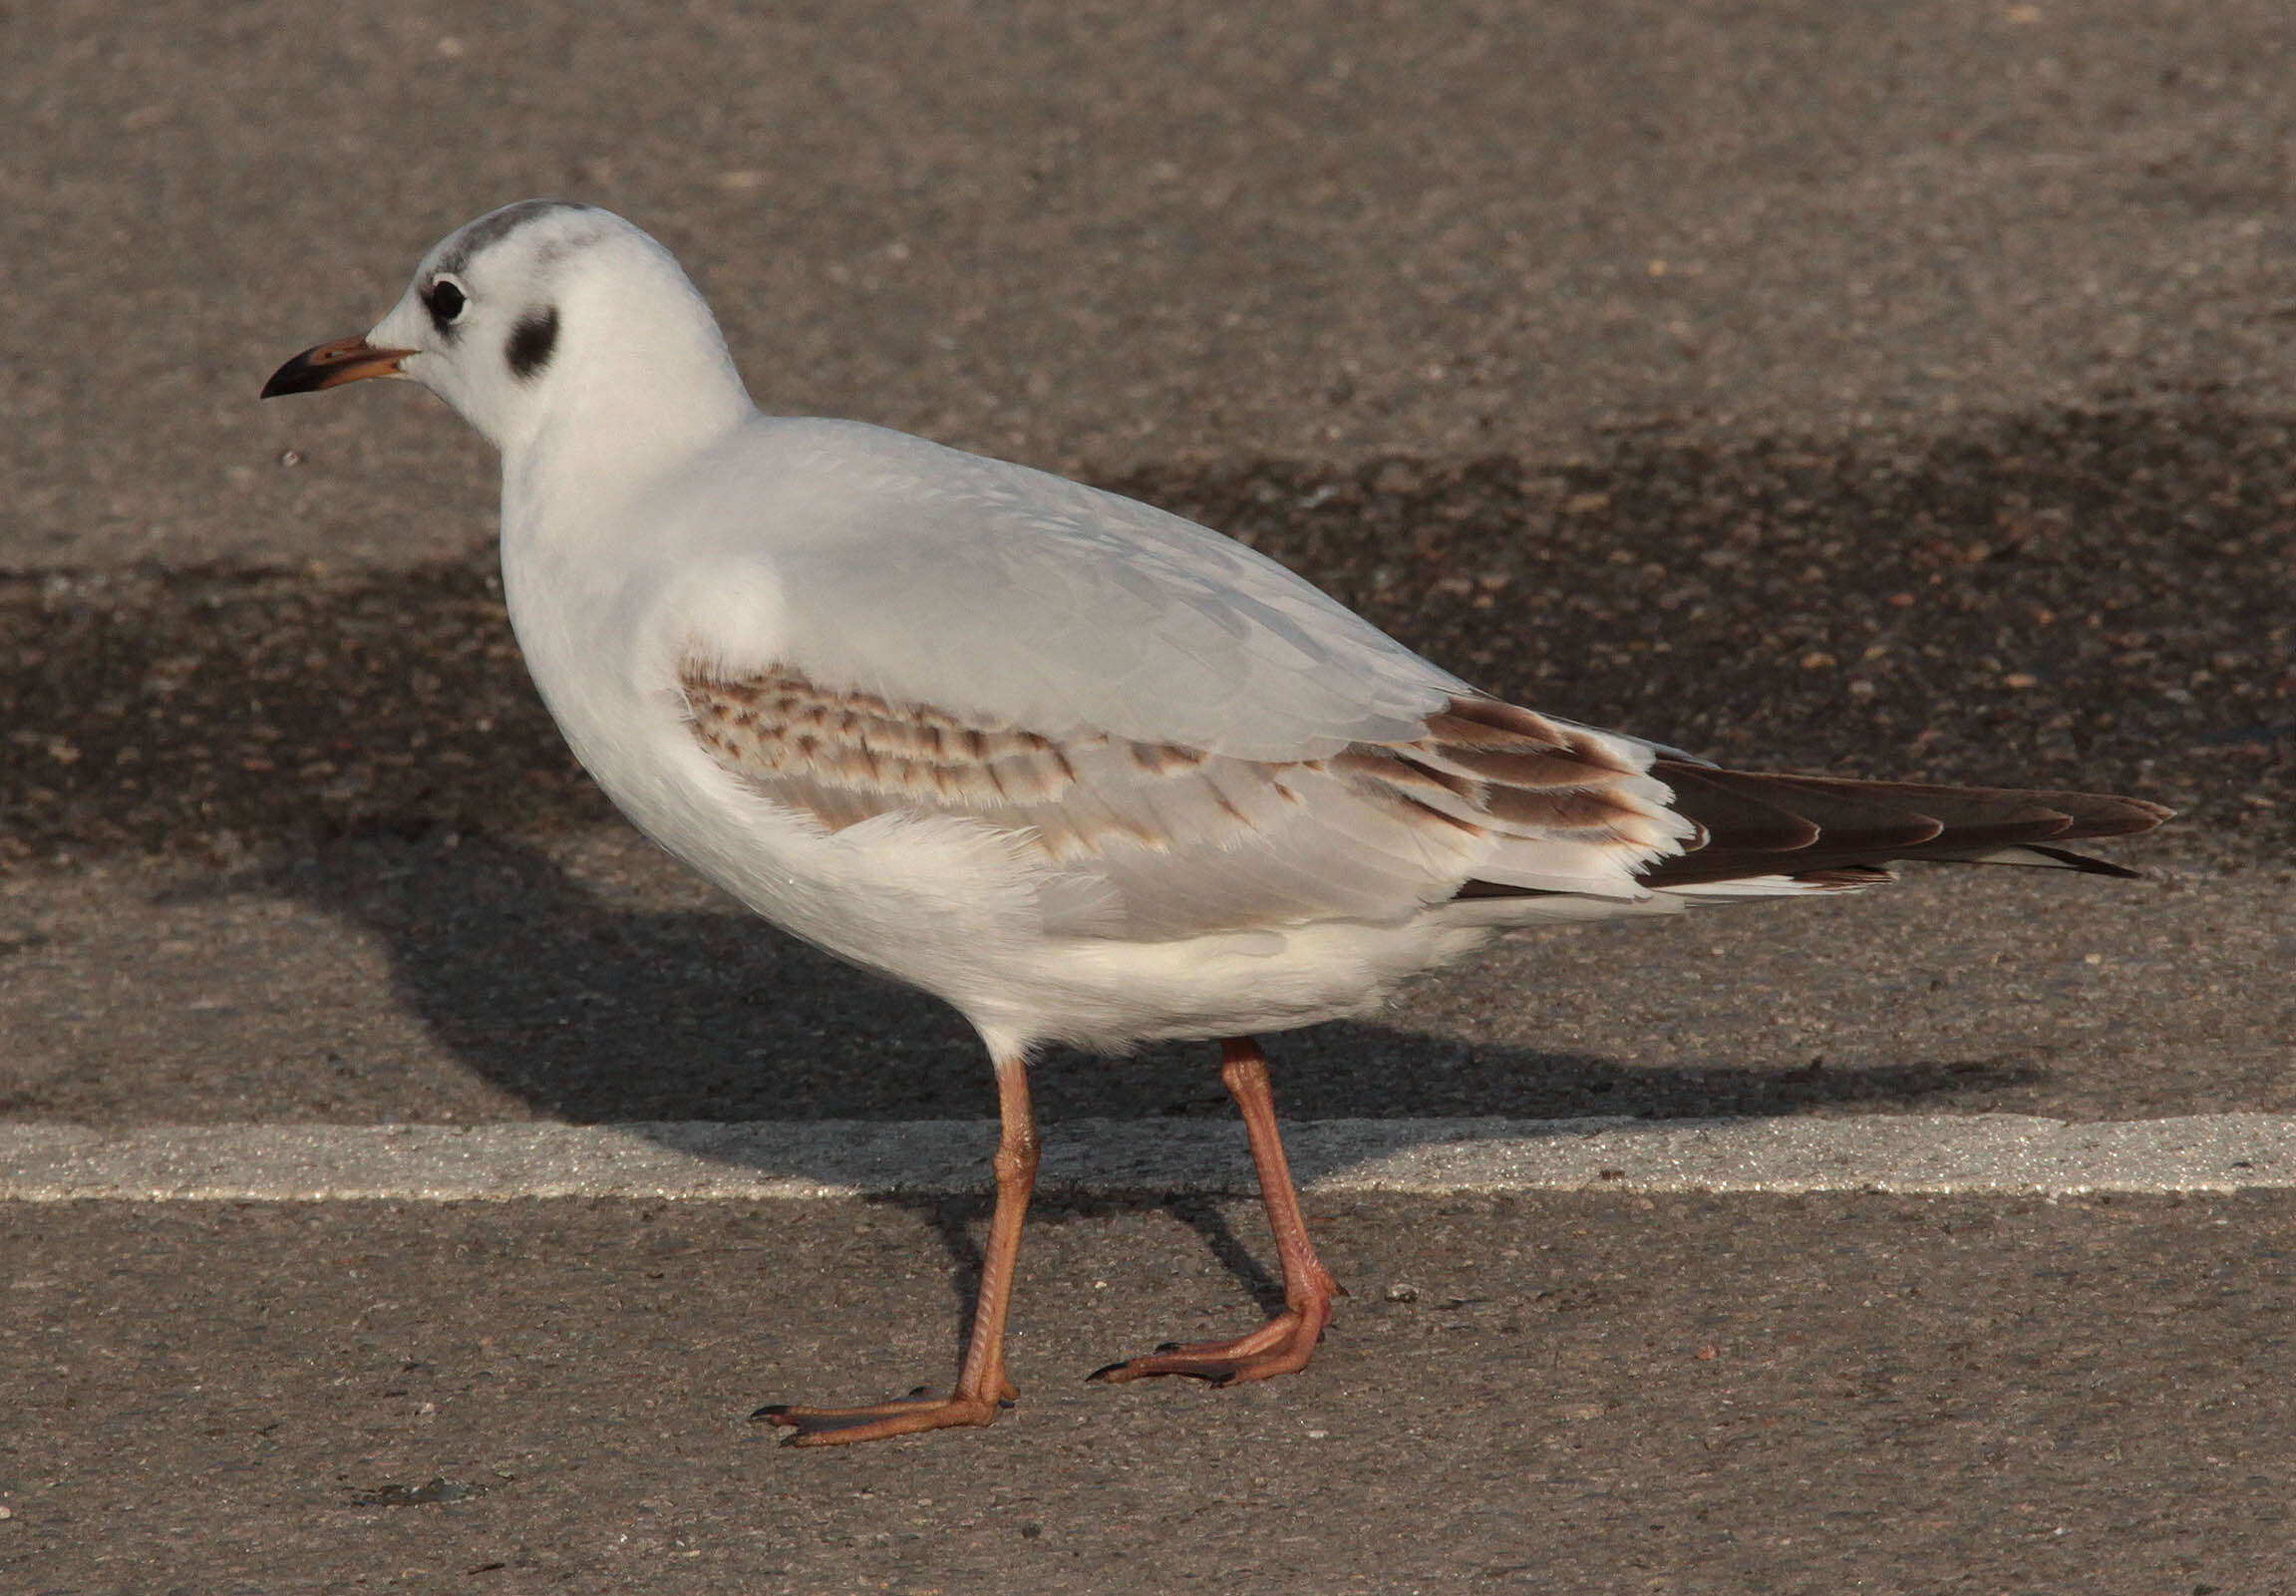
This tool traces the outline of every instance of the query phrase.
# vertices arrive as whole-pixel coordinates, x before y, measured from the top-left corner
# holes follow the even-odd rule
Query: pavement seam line
[[[978,1193],[987,1186],[991,1120],[406,1124],[204,1123],[111,1128],[41,1121],[0,1124],[0,1200],[35,1203],[104,1199],[143,1201],[503,1200],[566,1197],[747,1200]],[[2296,1187],[2296,1115],[2221,1114],[2146,1120],[2072,1122],[2024,1116],[1796,1117],[1682,1120],[1454,1118],[1292,1120],[1285,1135],[1304,1188],[1313,1195],[1497,1193],[1588,1189],[1648,1193],[2076,1194],[2209,1192]],[[1240,1132],[1226,1121],[1079,1119],[1048,1124],[1041,1191],[1248,1194],[1254,1187]]]

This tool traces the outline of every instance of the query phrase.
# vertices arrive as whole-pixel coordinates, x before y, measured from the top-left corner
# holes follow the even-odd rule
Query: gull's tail
[[[1765,883],[1769,889],[1851,889],[1887,877],[1890,863],[1908,861],[2027,865],[2134,879],[2138,872],[2062,847],[2061,843],[2135,834],[2161,823],[2172,811],[2142,799],[2083,793],[1972,788],[1743,772],[1660,758],[1649,773],[1674,791],[1673,809],[1699,824],[1702,832],[1679,854],[1653,860],[1637,872],[1643,886],[1699,896],[1728,894],[1732,883]]]

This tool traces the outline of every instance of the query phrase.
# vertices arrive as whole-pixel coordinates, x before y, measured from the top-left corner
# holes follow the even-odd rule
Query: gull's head
[[[262,397],[321,390],[372,377],[405,377],[432,390],[505,453],[531,443],[552,421],[587,421],[624,439],[687,425],[716,425],[750,406],[710,311],[672,255],[648,234],[612,212],[566,201],[532,198],[497,209],[459,228],[428,251],[401,300],[368,334],[319,345],[289,360],[267,381]]]

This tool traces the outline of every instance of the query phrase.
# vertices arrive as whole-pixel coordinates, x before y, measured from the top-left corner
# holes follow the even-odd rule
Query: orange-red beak
[[[281,395],[319,391],[366,379],[400,375],[400,363],[417,351],[374,347],[362,337],[353,336],[325,343],[300,353],[281,366],[264,385],[260,397],[266,399]]]

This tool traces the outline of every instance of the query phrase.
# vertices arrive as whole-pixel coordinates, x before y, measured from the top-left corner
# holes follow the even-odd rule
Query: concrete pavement
[[[1301,1190],[1312,1198],[1368,1193],[1436,1196],[1550,1191],[2075,1195],[2275,1190],[2296,1186],[2296,1118],[2274,1115],[2229,1115],[2102,1123],[2001,1116],[1656,1121],[1623,1117],[1533,1121],[1496,1118],[1292,1121],[1283,1139]],[[574,1197],[741,1201],[977,1194],[987,1187],[994,1128],[978,1120],[730,1124],[717,1121],[612,1125],[149,1125],[127,1130],[36,1123],[0,1124],[0,1200],[55,1203],[105,1199],[156,1201],[461,1201]],[[1189,1122],[1094,1119],[1063,1124],[1047,1141],[1038,1192],[1254,1195],[1257,1182],[1235,1127]]]

